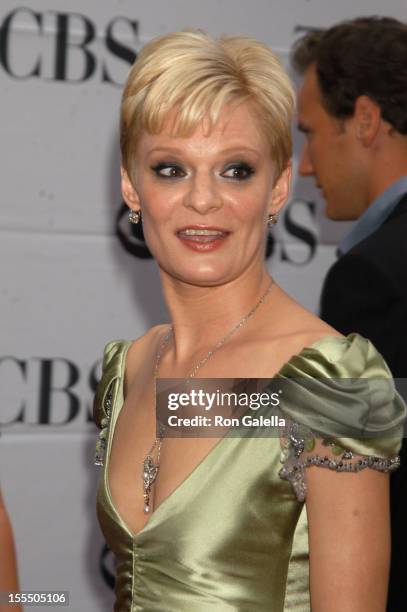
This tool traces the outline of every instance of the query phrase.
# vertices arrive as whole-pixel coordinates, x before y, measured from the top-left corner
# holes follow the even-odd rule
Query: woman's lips
[[[222,230],[205,228],[206,229],[194,228],[187,228],[177,232],[177,236],[185,246],[195,251],[204,252],[212,251],[224,244],[224,242],[230,232]]]

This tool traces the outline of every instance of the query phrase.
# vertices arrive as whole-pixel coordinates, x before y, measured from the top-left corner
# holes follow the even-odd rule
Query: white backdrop
[[[27,0],[23,3],[2,0],[0,10],[0,145],[1,151],[0,262],[1,280],[0,293],[0,421],[2,432],[0,444],[0,481],[14,525],[22,590],[70,590],[71,611],[111,611],[113,596],[108,585],[112,558],[102,556],[103,541],[95,521],[94,502],[97,474],[92,462],[97,432],[88,417],[103,346],[113,338],[136,338],[152,325],[167,320],[154,262],[127,253],[115,235],[115,218],[120,206],[117,134],[119,99],[131,56],[154,35],[187,27],[201,27],[213,34],[236,33],[250,34],[268,43],[285,58],[300,28],[330,25],[345,18],[374,13],[406,18],[405,0],[279,0],[204,0],[152,0],[145,2],[114,0],[108,2]],[[310,309],[316,310],[323,276],[335,257],[334,246],[348,226],[323,220],[321,204],[311,182],[296,179],[291,200],[275,232],[277,243],[268,264],[273,276],[285,289]],[[299,134],[295,134],[297,154],[300,144]]]

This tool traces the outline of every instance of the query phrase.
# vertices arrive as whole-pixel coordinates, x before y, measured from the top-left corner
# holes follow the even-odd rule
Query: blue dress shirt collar
[[[366,238],[375,231],[383,224],[393,211],[403,196],[407,191],[407,175],[404,175],[384,191],[363,213],[353,226],[350,232],[341,242],[337,250],[338,256],[342,255],[350,250],[357,244]]]

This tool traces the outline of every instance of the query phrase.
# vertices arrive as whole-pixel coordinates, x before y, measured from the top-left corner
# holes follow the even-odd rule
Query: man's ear
[[[135,211],[140,210],[140,202],[138,194],[133,185],[130,179],[126,170],[121,165],[121,190],[123,198],[129,208]]]
[[[354,114],[352,118],[355,126],[357,139],[366,147],[370,147],[374,141],[380,129],[382,119],[381,110],[378,104],[369,97],[365,95],[361,95],[355,100]]]
[[[286,166],[281,173],[274,186],[272,191],[272,195],[271,202],[268,213],[273,215],[277,214],[286,202],[289,196],[291,183],[292,171],[292,162],[290,161]]]

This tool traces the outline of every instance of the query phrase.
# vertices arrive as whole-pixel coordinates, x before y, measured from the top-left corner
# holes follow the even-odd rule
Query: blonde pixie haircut
[[[292,154],[291,123],[295,100],[292,84],[279,59],[265,44],[251,38],[240,36],[224,36],[215,40],[201,30],[187,30],[155,38],[143,47],[127,78],[122,98],[120,129],[120,141],[123,167],[133,181],[133,164],[140,135],[143,129],[152,134],[159,134],[170,111],[177,107],[177,117],[172,128],[173,136],[188,137],[205,117],[209,118],[209,130],[214,126],[225,104],[238,104],[248,101],[253,109],[270,144],[271,155],[276,164],[276,179],[286,166]]]

